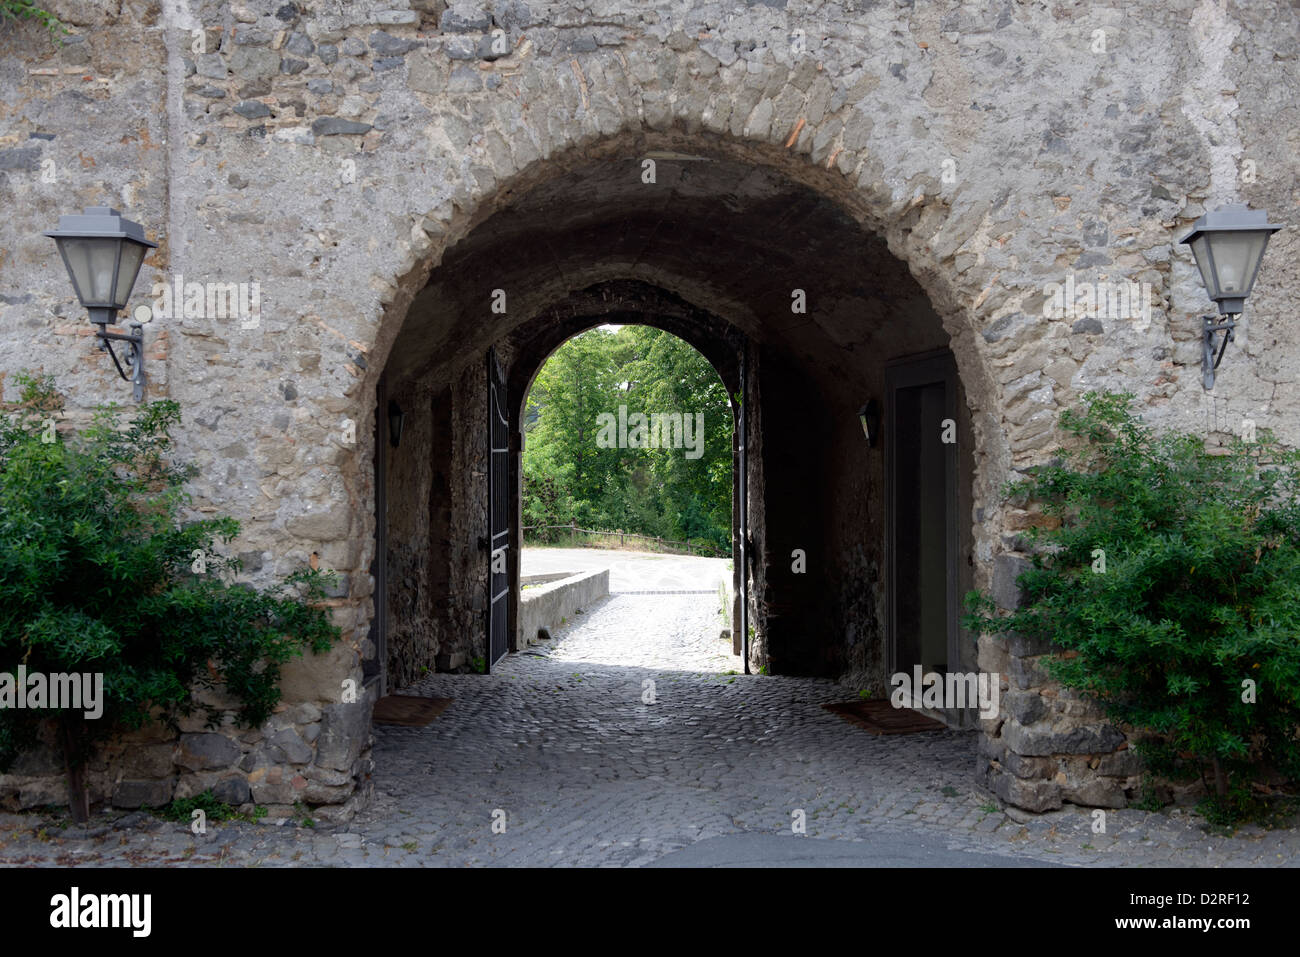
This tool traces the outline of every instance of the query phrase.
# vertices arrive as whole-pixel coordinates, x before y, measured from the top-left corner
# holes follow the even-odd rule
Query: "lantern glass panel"
[[[118,267],[116,288],[114,305],[119,309],[125,308],[137,278],[147,247],[130,240],[124,240],[122,244],[120,261]]]
[[[66,263],[79,300],[84,307],[110,307],[116,305],[113,301],[115,283],[118,273],[118,252],[122,241],[116,238],[59,237],[57,241]]]
[[[1249,294],[1267,241],[1268,232],[1249,230],[1220,233],[1210,239],[1218,277],[1219,291],[1223,297],[1244,298]]]

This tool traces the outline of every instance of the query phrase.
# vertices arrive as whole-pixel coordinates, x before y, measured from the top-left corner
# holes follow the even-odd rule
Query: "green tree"
[[[985,633],[1011,632],[1053,642],[1068,653],[1049,662],[1053,677],[1099,701],[1111,717],[1148,735],[1137,745],[1155,771],[1175,776],[1212,775],[1207,811],[1224,820],[1243,815],[1252,805],[1248,783],[1266,766],[1296,781],[1300,768],[1300,454],[1282,447],[1262,428],[1257,442],[1236,441],[1228,449],[1209,449],[1199,436],[1174,432],[1158,434],[1131,412],[1129,395],[1089,393],[1085,411],[1065,411],[1060,426],[1074,439],[1060,462],[1033,470],[1028,479],[1009,485],[1007,492],[1060,519],[1060,527],[1035,530],[1033,566],[1019,577],[1024,602],[1016,612],[1001,618],[988,595],[969,594],[966,627]]]
[[[0,419],[0,673],[15,684],[20,664],[28,674],[103,674],[102,716],[92,719],[71,708],[0,709],[0,769],[36,742],[46,722],[54,721],[68,771],[70,803],[74,818],[85,821],[89,800],[81,773],[93,742],[114,730],[136,728],[153,719],[169,720],[195,712],[193,690],[222,686],[241,702],[240,720],[250,727],[262,723],[279,699],[280,665],[306,648],[324,652],[339,635],[320,603],[331,576],[306,568],[264,592],[232,580],[240,563],[220,554],[217,543],[234,540],[240,527],[231,517],[183,522],[184,486],[197,470],[172,461],[170,430],[180,419],[179,407],[172,401],[151,402],[127,419],[116,405],[101,408],[90,426],[78,433],[59,434],[54,425],[63,405],[50,380],[20,377],[22,396]],[[210,723],[218,714],[205,708]]]
[[[581,525],[705,543],[726,552],[730,549],[732,478],[732,413],[725,389],[709,362],[688,344],[663,331],[643,326],[624,326],[614,330],[596,328],[573,338],[556,350],[539,373],[528,398],[524,460],[524,513],[526,525],[564,524],[575,520]],[[603,448],[596,442],[602,412],[617,418],[622,405],[628,413],[703,414],[704,431],[701,457],[687,457],[685,448]]]

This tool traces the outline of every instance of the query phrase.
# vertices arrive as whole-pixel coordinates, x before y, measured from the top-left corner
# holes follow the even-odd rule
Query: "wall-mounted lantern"
[[[128,342],[128,362],[131,367],[135,401],[142,402],[145,384],[142,325],[131,323],[132,334],[110,333],[106,329],[126,305],[145,256],[157,244],[147,240],[140,225],[124,218],[113,208],[93,206],[78,214],[60,216],[58,229],[43,234],[54,239],[81,305],[87,309],[91,322],[98,326],[96,334],[101,350],[109,353],[121,377],[129,379],[111,346],[112,341]]]
[[[1217,303],[1220,316],[1230,317],[1218,324],[1213,316],[1202,316],[1203,368],[1203,385],[1206,390],[1213,389],[1216,371],[1228,343],[1233,340],[1237,317],[1242,311],[1255,281],[1262,258],[1271,234],[1281,229],[1281,225],[1268,223],[1266,212],[1252,209],[1242,204],[1230,204],[1205,214],[1193,224],[1193,230],[1179,242],[1190,245],[1209,297]],[[1216,359],[1214,354],[1215,338],[1220,331],[1225,334]]]
[[[858,416],[869,447],[875,447],[878,441],[880,425],[880,408],[876,399],[872,398],[865,403],[858,412]]]
[[[390,445],[398,448],[404,425],[405,413],[394,400],[389,400],[387,412],[388,416]]]

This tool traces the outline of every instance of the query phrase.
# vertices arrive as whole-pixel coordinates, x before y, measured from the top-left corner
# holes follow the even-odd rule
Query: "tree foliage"
[[[1049,662],[1054,678],[1097,699],[1111,717],[1150,735],[1139,747],[1155,771],[1174,776],[1214,776],[1209,811],[1226,819],[1249,811],[1249,782],[1267,769],[1300,780],[1300,454],[1280,447],[1269,430],[1260,429],[1258,441],[1211,450],[1199,436],[1174,432],[1158,434],[1131,411],[1131,395],[1089,393],[1085,410],[1064,412],[1060,426],[1075,439],[1062,461],[1033,470],[1028,479],[1008,486],[1007,493],[1040,503],[1043,513],[1060,518],[1060,527],[1033,530],[1037,554],[1019,580],[1024,602],[1010,617],[999,617],[989,597],[971,592],[966,627],[987,633],[1010,632],[1051,641],[1070,654]]]
[[[262,591],[233,580],[239,560],[221,556],[217,545],[236,538],[240,526],[232,517],[182,521],[186,483],[197,469],[172,462],[170,430],[181,418],[174,401],[151,402],[127,419],[117,406],[104,406],[80,433],[59,433],[54,425],[63,405],[50,380],[22,377],[22,398],[0,421],[0,671],[15,675],[21,663],[29,674],[103,673],[103,715],[93,721],[70,709],[0,709],[0,769],[35,742],[42,721],[58,717],[70,774],[85,761],[91,741],[115,729],[136,728],[155,717],[167,719],[195,711],[194,690],[221,686],[241,702],[240,720],[250,727],[263,722],[279,699],[280,665],[307,647],[324,652],[339,635],[321,604],[330,576],[308,569],[292,574],[281,585]]]
[[[663,331],[645,326],[624,326],[615,330],[596,328],[568,340],[547,360],[529,392],[525,426],[523,523],[529,526],[576,523],[582,527],[624,531],[707,544],[729,554],[731,541],[732,449],[733,416],[726,390],[709,362],[688,344]],[[689,459],[684,448],[602,448],[598,442],[602,412],[618,418],[621,404],[628,415],[660,413],[703,414],[704,431],[701,457]]]

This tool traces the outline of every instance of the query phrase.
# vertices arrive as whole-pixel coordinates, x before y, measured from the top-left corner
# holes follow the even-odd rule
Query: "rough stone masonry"
[[[130,401],[91,333],[43,230],[86,205],[114,206],[159,244],[143,269],[133,302],[172,282],[258,284],[257,319],[174,309],[146,324],[149,397],[171,396],[185,412],[180,451],[202,469],[193,487],[195,513],[234,514],[244,526],[237,550],[255,582],[316,561],[342,575],[331,605],[346,640],[285,669],[283,707],[263,728],[146,730],[107,747],[91,768],[93,799],[133,808],[212,789],[231,804],[317,805],[342,818],[367,798],[371,692],[344,703],[338,689],[382,665],[392,683],[481,652],[485,520],[483,356],[495,344],[517,400],[542,358],[566,336],[610,317],[647,317],[692,339],[752,402],[750,480],[752,663],[790,672],[837,671],[883,682],[880,462],[848,442],[863,395],[879,392],[886,358],[950,348],[961,378],[962,580],[1012,606],[1029,513],[1001,499],[1001,483],[1053,454],[1056,414],[1090,388],[1128,389],[1158,425],[1230,433],[1246,418],[1300,441],[1297,230],[1276,235],[1213,395],[1200,388],[1199,316],[1209,303],[1180,237],[1206,209],[1235,200],[1300,224],[1300,10],[1287,1],[1043,2],[589,0],[585,2],[47,0],[71,32],[56,45],[36,23],[0,28],[0,386],[11,399],[18,369],[50,372],[81,417],[100,401]],[[981,775],[1003,800],[1027,808],[1122,805],[1138,771],[1119,730],[1048,681],[1037,662],[1048,648],[984,637],[965,663],[1007,677],[999,716],[982,721]],[[388,471],[387,595],[376,595],[376,397],[381,386],[408,410],[410,433]],[[1076,282],[1137,284],[1151,295],[1147,317],[1050,315],[1051,285]],[[17,808],[62,800],[61,767],[43,750],[0,779],[0,800]],[[816,584],[793,582],[785,571],[794,546],[821,563]],[[393,620],[387,647],[370,641],[380,602]],[[724,344],[749,341],[752,361],[727,369]],[[658,163],[657,193],[640,178],[646,158]],[[807,293],[807,314],[791,315],[791,289]],[[493,289],[506,291],[506,312],[488,310]]]

